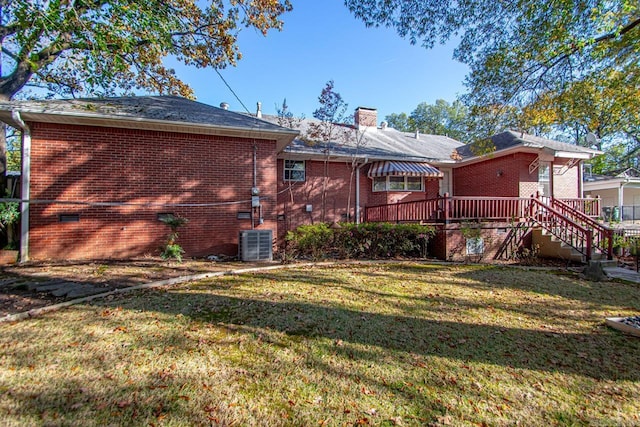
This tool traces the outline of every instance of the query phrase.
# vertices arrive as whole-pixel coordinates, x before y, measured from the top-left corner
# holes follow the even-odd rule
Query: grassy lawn
[[[587,282],[570,275],[485,266],[383,264],[324,268],[296,268],[208,280],[165,289],[140,292],[72,308],[22,322],[0,325],[0,420],[2,425],[239,425],[341,426],[346,425],[517,425],[536,426],[559,425],[640,426],[640,340],[605,327],[604,317],[637,315],[640,311],[640,289],[637,285]]]

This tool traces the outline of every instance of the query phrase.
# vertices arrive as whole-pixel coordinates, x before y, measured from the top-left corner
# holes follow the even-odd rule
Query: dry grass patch
[[[640,425],[640,340],[604,327],[604,317],[630,315],[640,313],[640,290],[637,285],[587,282],[568,275],[493,267],[408,264],[384,264],[325,268],[292,269],[213,279],[167,289],[141,292],[51,314],[41,318],[2,326],[0,349],[0,418],[10,425],[518,425]]]

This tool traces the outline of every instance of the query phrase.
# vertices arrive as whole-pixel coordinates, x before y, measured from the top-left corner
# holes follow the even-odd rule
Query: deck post
[[[593,235],[593,231],[587,228],[586,233],[586,260],[588,263],[591,259],[592,251]]]
[[[450,196],[448,192],[445,192],[443,201],[444,205],[444,220],[445,224],[449,224],[450,214]]]

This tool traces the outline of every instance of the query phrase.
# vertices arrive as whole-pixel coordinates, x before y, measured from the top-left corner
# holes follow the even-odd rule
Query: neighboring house
[[[445,136],[401,132],[379,123],[375,108],[357,108],[353,125],[337,125],[334,141],[312,141],[305,137],[317,121],[301,119],[296,130],[280,126],[280,118],[240,114],[177,97],[143,97],[13,102],[0,104],[0,120],[23,131],[22,199],[30,201],[23,204],[21,249],[22,259],[75,259],[124,258],[157,253],[170,229],[157,219],[166,213],[186,217],[190,222],[180,230],[179,242],[188,256],[237,255],[240,230],[271,230],[274,238],[281,239],[287,231],[303,224],[360,220],[375,206],[397,213],[415,203],[430,207],[429,213],[411,220],[436,223],[439,231],[432,253],[449,260],[464,255],[465,240],[461,238],[460,225],[447,224],[452,217],[482,221],[492,215],[485,208],[501,198],[511,198],[498,215],[504,223],[492,222],[486,252],[495,255],[506,236],[507,222],[522,214],[523,201],[538,193],[555,198],[572,199],[581,198],[582,162],[597,155],[597,151],[510,131],[504,132],[472,147]],[[445,195],[459,199],[442,202]]]
[[[255,229],[276,230],[276,156],[299,133],[255,118],[178,97],[164,96],[5,102],[0,104],[0,120],[23,131],[22,193],[23,209],[21,232],[21,260],[126,258],[148,254],[157,255],[170,229],[157,219],[165,213],[186,217],[190,222],[180,229],[179,243],[190,257],[217,254],[237,254],[239,230]],[[252,207],[252,195],[259,191],[260,207]]]
[[[629,168],[619,172],[609,175],[585,174],[583,183],[585,196],[596,198],[597,197],[601,198],[601,202],[603,209],[603,215],[608,219],[623,220],[623,221],[640,219],[640,171],[634,168]]]

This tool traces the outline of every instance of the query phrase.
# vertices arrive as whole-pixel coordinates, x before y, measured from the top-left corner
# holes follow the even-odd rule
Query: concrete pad
[[[51,295],[59,297],[64,296],[66,296],[68,293],[81,287],[83,285],[77,284],[69,284],[60,287],[50,292]]]
[[[622,322],[624,318],[616,317],[612,318],[606,318],[606,323],[608,326],[621,331],[628,334],[638,337],[640,337],[640,329],[626,324]]]
[[[640,283],[640,273],[633,270],[628,269],[619,267],[605,267],[604,270],[609,277],[616,278],[636,283]]]
[[[93,295],[100,293],[104,291],[103,289],[97,288],[89,285],[85,285],[72,290],[65,296],[71,298],[75,298]]]
[[[67,283],[67,281],[65,280],[51,280],[47,281],[39,281],[27,282],[25,285],[28,291],[29,290],[36,290],[37,287],[48,285],[58,285],[62,283]]]
[[[56,283],[43,282],[43,284],[32,289],[38,292],[48,292],[56,290],[62,287],[76,285],[80,285],[77,283],[73,282],[69,282],[63,281],[65,282],[54,282]]]

